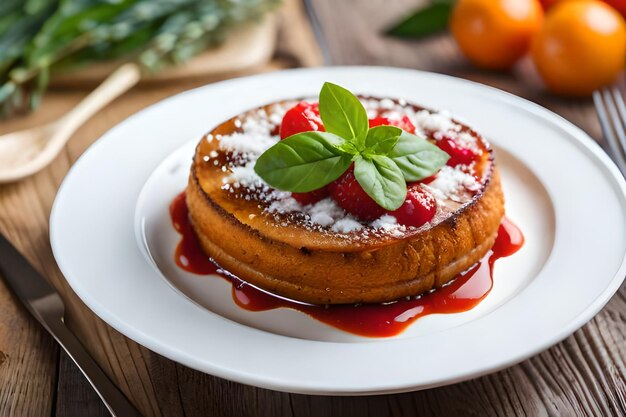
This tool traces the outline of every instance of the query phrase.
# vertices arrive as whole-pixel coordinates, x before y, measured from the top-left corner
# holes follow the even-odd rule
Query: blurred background
[[[406,67],[454,75],[488,84],[528,98],[554,110],[583,127],[595,138],[600,139],[599,125],[588,116],[591,92],[616,80],[623,70],[626,47],[626,30],[622,14],[626,12],[626,0],[343,0],[34,0],[4,0],[0,5],[0,114],[3,132],[56,119],[125,62],[134,62],[142,71],[142,82],[130,95],[142,93],[143,99],[134,101],[127,114],[163,97],[196,85],[247,74],[293,67],[328,65],[380,65]],[[37,110],[39,114],[23,117]]]
[[[0,229],[62,293],[67,307],[66,320],[97,360],[146,415],[310,415],[309,409],[338,410],[338,415],[414,415],[420,411],[435,415],[621,415],[624,409],[624,290],[587,326],[556,347],[505,371],[456,385],[403,395],[354,398],[313,397],[285,394],[232,383],[180,366],[123,337],[91,313],[68,287],[55,264],[48,242],[48,217],[58,188],[69,168],[89,145],[114,125],[150,104],[182,91],[219,80],[282,69],[328,65],[375,65],[404,67],[453,75],[500,88],[548,107],[586,131],[601,144],[605,143],[591,92],[621,81],[626,53],[625,0],[142,0],[0,0],[0,135],[58,121],[122,65],[130,63],[141,77],[127,85],[129,89],[82,124],[59,154],[46,168],[20,182],[0,186]],[[102,405],[75,366],[0,284],[0,415],[39,415],[80,416],[107,415]],[[177,115],[172,115],[173,133]]]

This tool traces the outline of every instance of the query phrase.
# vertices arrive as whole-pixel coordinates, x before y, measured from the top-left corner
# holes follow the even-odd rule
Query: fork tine
[[[624,120],[619,113],[610,90],[608,88],[603,90],[604,100],[612,121],[614,131],[616,135],[613,135],[610,145],[612,145],[613,150],[617,157],[619,157],[621,161],[624,161],[624,149],[623,144],[626,144],[626,131],[624,125]]]
[[[593,96],[596,109],[603,133],[607,143],[613,156],[614,161],[624,175],[626,176],[626,161],[620,149],[620,146],[615,132],[622,132],[622,136],[624,133],[623,128],[617,120],[618,116],[615,107],[611,102],[610,95],[605,91],[594,91]]]
[[[613,87],[611,90],[613,97],[614,102],[616,103],[620,118],[623,129],[620,131],[624,132],[626,129],[626,105],[623,98],[622,94],[617,87]],[[626,135],[622,133],[619,137],[621,144],[621,149],[626,152]]]

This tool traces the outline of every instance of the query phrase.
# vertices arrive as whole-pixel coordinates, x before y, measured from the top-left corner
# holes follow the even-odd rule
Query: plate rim
[[[295,387],[292,383],[286,384],[267,375],[251,375],[244,372],[235,372],[231,369],[219,367],[215,364],[211,367],[202,366],[184,353],[170,347],[155,347],[155,341],[139,330],[120,322],[113,316],[109,315],[106,308],[82,290],[78,281],[69,277],[67,265],[58,258],[60,252],[58,239],[57,224],[60,196],[64,195],[69,179],[73,177],[89,155],[96,153],[98,149],[115,130],[120,129],[131,120],[168,102],[203,89],[209,89],[217,84],[236,83],[242,79],[236,78],[182,92],[145,108],[127,118],[113,127],[92,144],[77,160],[70,169],[58,191],[50,214],[50,240],[54,256],[72,289],[93,312],[118,331],[148,348],[173,360],[199,370],[224,378],[252,385],[289,392],[312,394],[351,395],[363,395],[413,391],[417,389],[425,389],[461,381],[491,373],[520,362],[561,341],[587,322],[607,303],[620,286],[626,275],[626,251],[617,271],[603,291],[583,310],[555,335],[524,354],[478,371],[458,374],[457,378],[446,378],[415,386],[398,386],[379,384],[377,389],[367,390],[360,388],[327,389],[302,383]],[[564,118],[530,101],[501,90],[475,82],[446,75],[414,70],[388,67],[350,66],[345,67],[294,69],[245,77],[243,79],[260,79],[278,76],[282,73],[309,72],[360,71],[407,72],[421,76],[439,78],[448,81],[472,84],[476,88],[486,90],[494,98],[515,105],[517,101],[519,105],[537,117],[544,119],[552,117],[559,128],[566,130],[587,156],[592,155],[608,179],[613,181],[612,187],[621,191],[621,198],[626,202],[626,182],[610,158],[605,154],[597,143],[583,131]]]

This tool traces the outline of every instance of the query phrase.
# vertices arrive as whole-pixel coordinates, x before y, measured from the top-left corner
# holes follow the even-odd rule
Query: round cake
[[[388,302],[439,288],[473,266],[491,249],[504,214],[504,200],[492,150],[479,134],[447,113],[429,110],[400,100],[359,96],[371,126],[383,124],[397,125],[427,140],[450,155],[450,159],[430,177],[407,183],[409,191],[405,204],[397,210],[371,209],[353,193],[354,183],[351,168],[319,192],[295,193],[275,189],[260,177],[254,169],[259,157],[278,142],[290,127],[285,116],[290,109],[305,108],[313,130],[325,128],[308,110],[314,109],[314,100],[291,100],[278,102],[245,112],[224,122],[203,137],[197,146],[190,173],[186,196],[191,221],[203,249],[210,258],[225,270],[262,289],[301,302],[319,304],[368,303]],[[421,225],[406,215],[422,216]],[[416,196],[412,202],[408,196]]]

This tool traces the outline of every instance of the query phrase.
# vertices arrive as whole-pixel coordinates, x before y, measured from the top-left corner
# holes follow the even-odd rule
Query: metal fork
[[[621,91],[617,86],[613,86],[598,90],[593,93],[593,97],[595,106],[603,133],[610,155],[624,176],[626,177],[626,105]]]

